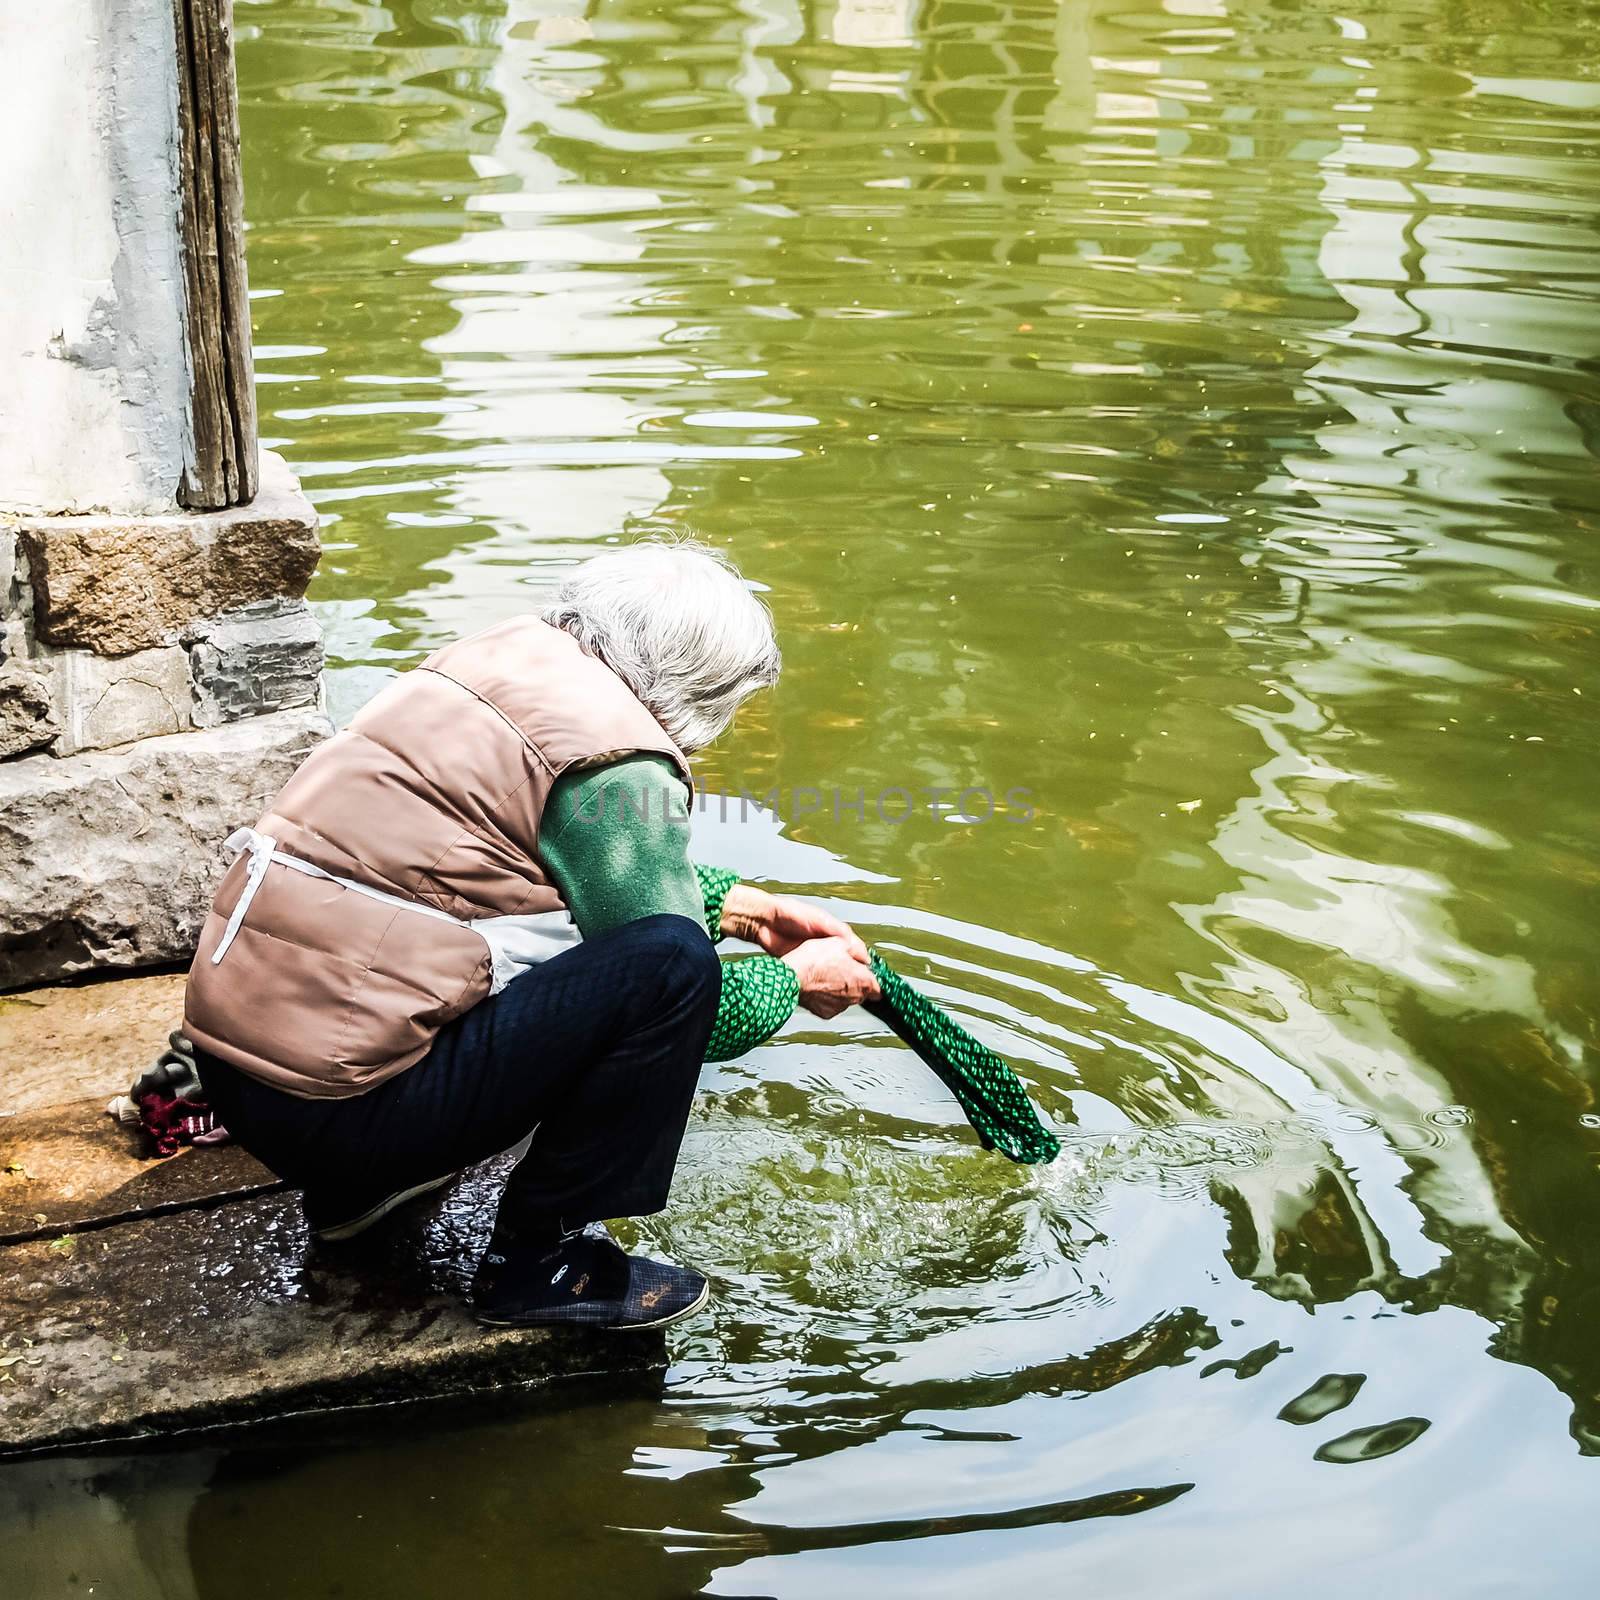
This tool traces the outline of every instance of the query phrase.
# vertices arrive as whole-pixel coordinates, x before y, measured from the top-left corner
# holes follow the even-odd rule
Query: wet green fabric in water
[[[1020,1080],[1009,1066],[891,968],[878,951],[869,951],[870,965],[880,987],[880,998],[863,1006],[900,1036],[951,1090],[986,1150],[997,1149],[1015,1163],[1029,1165],[1053,1161],[1060,1153],[1060,1141],[1041,1122]]]

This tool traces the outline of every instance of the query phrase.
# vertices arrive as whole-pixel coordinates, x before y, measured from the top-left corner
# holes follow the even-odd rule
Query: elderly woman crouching
[[[665,1203],[702,1060],[730,1058],[773,1034],[799,1004],[824,1017],[877,993],[861,941],[838,919],[689,862],[690,754],[720,735],[745,697],[774,682],[781,666],[770,617],[729,564],[699,546],[649,543],[600,555],[579,567],[544,618],[520,617],[444,648],[390,686],[304,763],[260,821],[228,841],[239,853],[213,901],[187,987],[185,1019],[209,1102],[236,1139],[303,1192],[309,1227],[322,1242],[348,1239],[469,1165],[530,1139],[507,1181],[473,1295],[479,1319],[493,1325],[576,1323],[615,1328],[659,1325],[703,1306],[709,1289],[700,1273],[623,1253],[600,1219],[657,1212]],[[750,939],[768,953],[720,963],[707,929]]]

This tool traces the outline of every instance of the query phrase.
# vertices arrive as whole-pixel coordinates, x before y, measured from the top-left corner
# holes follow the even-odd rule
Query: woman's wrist
[[[720,916],[720,932],[725,936],[735,937],[750,943],[758,942],[756,935],[770,920],[775,902],[774,897],[765,891],[743,883],[735,883],[726,892],[722,901]]]

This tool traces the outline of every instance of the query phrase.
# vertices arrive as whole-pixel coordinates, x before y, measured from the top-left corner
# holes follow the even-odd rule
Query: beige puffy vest
[[[671,757],[688,783],[687,765],[671,739],[616,675],[557,628],[525,616],[448,646],[383,690],[348,726],[306,760],[253,830],[235,837],[251,846],[228,868],[204,924],[186,992],[184,1029],[199,1046],[252,1075],[300,1097],[357,1095],[419,1060],[439,1029],[491,993],[497,967],[493,946],[465,923],[499,917],[567,923],[562,900],[537,860],[541,816],[553,784],[564,771],[646,751]]]

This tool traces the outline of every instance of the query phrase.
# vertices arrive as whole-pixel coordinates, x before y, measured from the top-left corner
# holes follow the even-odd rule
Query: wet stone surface
[[[628,1371],[660,1363],[664,1346],[659,1334],[609,1338],[479,1329],[461,1298],[492,1220],[500,1180],[494,1166],[473,1171],[434,1205],[417,1207],[360,1241],[330,1250],[311,1244],[296,1195],[276,1194],[0,1248],[0,1454],[153,1438],[352,1407],[456,1396],[572,1375]]]

